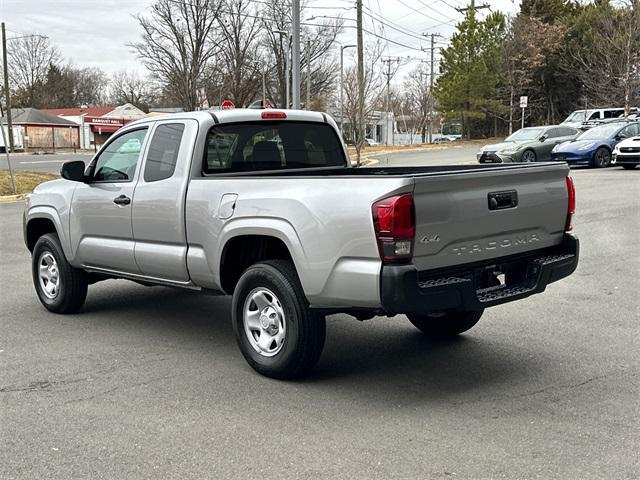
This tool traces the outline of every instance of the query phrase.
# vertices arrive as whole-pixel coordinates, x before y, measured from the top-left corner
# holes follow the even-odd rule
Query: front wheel
[[[601,147],[595,152],[594,157],[593,166],[597,168],[601,168],[609,166],[611,159],[611,155],[609,151],[606,147]]]
[[[529,163],[535,162],[536,160],[536,155],[534,151],[532,150],[525,150],[522,155],[522,162]]]
[[[252,265],[242,275],[234,291],[232,311],[234,332],[240,349],[247,362],[258,372],[269,377],[281,379],[290,379],[304,375],[317,363],[324,345],[326,328],[324,316],[310,310],[294,267],[289,261],[274,260]]]
[[[57,234],[45,234],[37,240],[32,253],[32,270],[33,282],[40,301],[50,311],[63,314],[76,312],[81,308],[86,298],[88,284],[86,272],[71,266],[66,259]]]
[[[464,332],[472,328],[480,319],[483,313],[483,309],[479,311],[463,312],[450,312],[435,314],[418,315],[408,314],[407,317],[412,324],[426,335],[446,337],[447,336],[454,336]]]

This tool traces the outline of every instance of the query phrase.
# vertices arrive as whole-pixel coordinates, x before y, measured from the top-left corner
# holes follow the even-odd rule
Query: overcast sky
[[[47,35],[60,50],[65,59],[79,66],[98,67],[110,74],[120,70],[145,72],[132,50],[125,44],[138,40],[140,34],[135,15],[146,12],[153,0],[0,0],[0,17],[6,24],[8,38],[19,34],[38,33]],[[438,46],[455,31],[454,24],[463,17],[454,7],[466,6],[466,0],[364,0],[365,13],[375,12],[378,16],[384,18],[388,25],[383,27],[369,15],[365,15],[365,28],[382,34],[391,41],[395,41],[406,46],[389,43],[385,55],[405,57],[406,62],[396,79],[398,81],[422,59],[427,59],[430,53],[421,51],[421,47],[428,47],[428,42],[417,39],[418,34],[435,32],[443,35],[443,39],[438,39]],[[355,19],[354,0],[310,0],[301,20],[313,23],[312,16],[340,16]],[[489,3],[493,11],[499,10],[505,13],[513,13],[518,7],[520,1],[502,0],[486,2],[479,0],[476,4]],[[347,28],[339,41],[344,44],[355,43],[355,29]],[[354,21],[347,20],[345,25],[355,25]],[[481,15],[486,15],[489,10],[485,8]]]

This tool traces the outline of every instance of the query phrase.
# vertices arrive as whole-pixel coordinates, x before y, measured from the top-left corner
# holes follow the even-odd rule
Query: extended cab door
[[[157,122],[150,136],[149,144],[139,180],[136,186],[132,220],[135,243],[135,259],[142,273],[146,276],[183,283],[190,280],[186,264],[187,246],[185,228],[185,198],[189,177],[190,162],[198,128],[197,120],[184,120],[169,120]]]
[[[88,170],[90,179],[87,183],[79,184],[75,191],[71,205],[70,220],[70,230],[72,245],[77,251],[76,256],[84,266],[136,274],[141,273],[134,259],[134,242],[131,221],[133,197],[141,153],[144,149],[147,135],[147,126],[115,135],[92,161]]]

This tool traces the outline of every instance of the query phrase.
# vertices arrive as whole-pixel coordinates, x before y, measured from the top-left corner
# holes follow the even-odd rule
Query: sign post
[[[524,128],[525,110],[528,104],[528,97],[526,96],[521,96],[520,99],[520,107],[522,110],[521,128]]]

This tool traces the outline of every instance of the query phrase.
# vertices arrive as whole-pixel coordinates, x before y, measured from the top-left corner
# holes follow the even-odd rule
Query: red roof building
[[[123,126],[132,121],[146,116],[144,112],[130,103],[118,106],[88,107],[59,108],[57,109],[43,109],[43,111],[49,114],[72,121],[80,127],[80,148],[97,150],[98,146],[104,143],[112,134]]]

